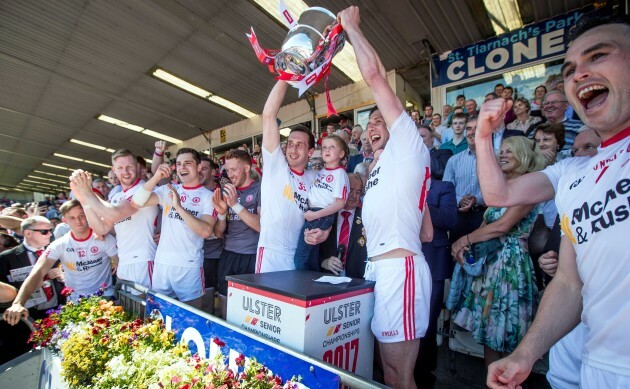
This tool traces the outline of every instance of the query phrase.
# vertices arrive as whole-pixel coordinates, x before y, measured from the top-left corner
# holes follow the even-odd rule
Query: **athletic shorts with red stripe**
[[[152,289],[155,291],[177,299],[183,302],[194,300],[205,294],[205,288],[204,271],[203,267],[184,267],[162,264],[164,263],[155,263],[154,268]]]
[[[291,270],[295,270],[295,263],[294,261],[295,251],[289,252],[278,251],[264,247],[258,247],[256,259],[255,273],[261,273]]]
[[[119,279],[134,282],[148,288],[152,288],[152,277],[154,262],[152,261],[147,261],[145,262],[139,262],[126,264],[120,263],[117,269],[116,275]]]
[[[423,256],[383,259],[374,262],[368,261],[364,278],[376,282],[374,292],[375,300],[374,313],[371,324],[372,331],[379,342],[390,343],[413,340],[424,336],[428,325],[432,281],[429,268]]]

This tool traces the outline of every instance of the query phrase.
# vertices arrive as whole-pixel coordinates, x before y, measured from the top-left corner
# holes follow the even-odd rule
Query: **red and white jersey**
[[[264,174],[261,181],[261,211],[260,222],[261,228],[258,246],[268,248],[293,256],[297,245],[297,241],[304,223],[304,214],[308,209],[308,203],[307,199],[308,191],[315,179],[315,172],[307,170],[301,174],[290,169],[279,145],[271,154],[264,148],[262,149],[264,164]]]
[[[415,124],[406,113],[402,113],[389,129],[390,138],[368,178],[366,185],[362,215],[366,233],[368,256],[374,257],[398,248],[409,250],[418,256],[422,256],[420,237],[420,231],[423,215],[426,208],[426,198],[430,183],[430,155],[420,136]]]
[[[134,214],[126,218],[115,223],[114,227],[116,234],[120,264],[125,264],[138,263],[152,261],[155,257],[157,246],[153,239],[159,210],[157,206],[139,208]],[[110,201],[114,206],[122,201],[126,201],[130,202],[136,190],[145,183],[139,179],[133,186],[123,191],[122,190],[113,195]]]
[[[341,166],[334,169],[324,169],[318,172],[315,181],[311,187],[308,196],[309,208],[324,208],[334,203],[337,198],[347,200],[349,189],[349,180],[346,172]]]
[[[104,240],[95,239],[90,229],[89,237],[83,240],[77,240],[71,231],[50,244],[45,253],[48,259],[60,260],[63,267],[66,285],[74,290],[73,296],[92,294],[96,293],[105,285],[104,290],[112,287],[111,266],[110,257],[117,254],[116,239],[110,235],[106,235]]]
[[[179,214],[173,209],[171,200],[169,196],[170,189],[166,185],[158,188],[153,192],[159,197],[159,202],[163,209],[160,239],[155,258],[155,263],[184,267],[198,267],[203,266],[203,238],[189,228]],[[180,197],[181,206],[198,219],[203,215],[213,215],[212,192],[201,185],[193,187],[188,187],[179,184],[173,185]]]
[[[630,376],[630,337],[627,333],[628,320],[630,316],[630,253],[626,245],[630,230],[630,127],[612,138],[602,143],[596,156],[589,158],[569,158],[547,168],[542,172],[548,176],[556,191],[556,204],[560,215],[561,227],[564,234],[572,243],[577,255],[577,265],[580,277],[584,284],[582,291],[583,302],[582,321],[589,329],[582,361],[592,367],[626,376]]]

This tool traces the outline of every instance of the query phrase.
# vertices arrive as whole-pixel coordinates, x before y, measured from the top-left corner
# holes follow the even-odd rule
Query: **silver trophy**
[[[335,15],[326,9],[319,7],[311,7],[304,11],[300,16],[296,25],[291,28],[281,47],[281,51],[275,56],[275,70],[280,74],[286,74],[298,76],[306,76],[321,65],[328,61],[343,48],[345,40],[345,33],[332,30],[337,22]]]

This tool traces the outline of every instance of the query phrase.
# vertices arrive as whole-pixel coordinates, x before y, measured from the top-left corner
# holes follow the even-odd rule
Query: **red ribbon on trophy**
[[[283,50],[270,50],[261,47],[253,29],[247,35],[259,61],[267,65],[271,73],[277,73],[276,79],[288,82],[298,89],[298,95],[301,96],[304,92],[324,79],[324,87],[326,96],[328,117],[337,114],[331,100],[327,83],[334,55],[342,49],[346,38],[341,25],[337,23],[334,15],[325,9],[317,7],[310,8],[303,12],[298,22],[291,14],[281,0],[279,10],[285,22],[291,28],[283,44]],[[291,40],[299,34],[300,39]],[[309,44],[305,45],[306,40]]]

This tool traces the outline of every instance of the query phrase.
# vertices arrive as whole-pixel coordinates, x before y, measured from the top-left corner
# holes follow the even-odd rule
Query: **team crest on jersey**
[[[327,175],[326,179],[326,183],[327,182],[329,183],[333,181],[333,175],[329,175],[331,174]]]
[[[253,196],[254,195],[250,194],[246,197],[246,202],[251,202],[253,200]]]
[[[181,195],[180,197],[180,201],[183,202],[185,202],[187,200],[187,196],[185,195]]]
[[[192,202],[196,204],[200,202],[200,198],[198,197],[194,197],[192,200]]]
[[[98,249],[96,246],[92,246],[90,249],[91,253],[95,254],[98,253],[99,250]]]

